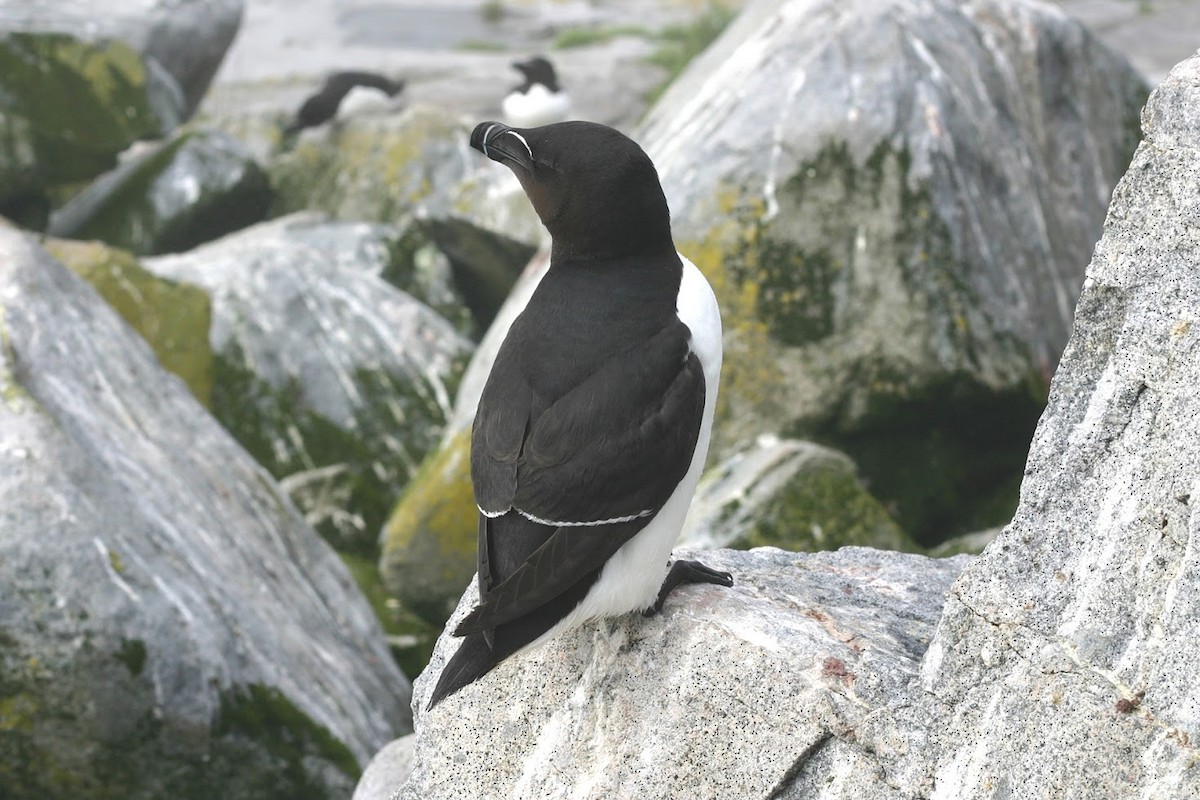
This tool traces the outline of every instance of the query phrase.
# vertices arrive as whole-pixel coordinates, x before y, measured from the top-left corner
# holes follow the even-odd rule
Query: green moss
[[[0,400],[12,413],[20,413],[30,400],[28,393],[17,381],[12,371],[12,366],[16,361],[9,333],[5,321],[5,307],[0,304]]]
[[[433,392],[418,378],[395,376],[382,371],[360,370],[350,376],[363,400],[351,426],[340,427],[306,406],[302,387],[294,380],[275,388],[253,374],[235,341],[214,359],[213,413],[255,459],[279,479],[315,527],[335,548],[370,558],[378,556],[377,535],[401,490],[409,481],[430,448],[436,444],[445,421],[444,411]],[[465,356],[452,367],[445,381],[447,392],[452,396],[465,362]]]
[[[407,611],[396,599],[389,596],[383,584],[378,562],[344,552],[339,554],[383,625],[393,657],[406,676],[418,676],[428,663],[441,630],[441,626],[434,626]]]
[[[593,26],[568,28],[559,32],[550,46],[554,49],[571,49],[605,43],[619,37],[626,36],[645,38],[655,38],[655,34],[644,26],[628,25],[621,26]]]
[[[148,342],[162,366],[182,379],[200,402],[207,407],[211,406],[214,360],[209,341],[212,312],[209,296],[200,288],[159,277],[144,269],[130,253],[95,242],[81,242],[62,239],[47,239],[42,244],[53,256],[93,286],[112,308]]]
[[[917,547],[881,505],[859,482],[853,462],[841,455],[830,453],[806,458],[797,471],[783,485],[768,492],[765,502],[755,508],[744,508],[736,501],[723,508],[718,525],[733,523],[741,515],[749,520],[745,535],[734,544],[738,547],[774,546],[799,551],[833,550],[846,545],[864,546],[891,550],[916,551]],[[746,488],[746,496],[754,496],[757,487]]]
[[[960,534],[1007,524],[1015,511],[1030,440],[1045,403],[1045,396],[1033,386],[995,394],[966,381],[937,383],[927,387],[919,396],[886,402],[881,398],[871,413],[878,425],[871,430],[840,435],[827,432],[814,437],[850,455],[868,479],[872,491],[922,546],[931,547]]]
[[[116,573],[121,574],[125,572],[125,565],[117,552],[112,550],[108,550],[108,558],[111,566]]]
[[[121,647],[114,655],[116,659],[126,666],[131,676],[136,677],[142,673],[147,657],[147,651],[144,641],[136,639],[123,639]]]
[[[430,456],[406,489],[384,528],[382,571],[387,588],[404,606],[432,624],[440,626],[449,616],[475,569],[475,552],[477,540],[477,518],[469,467],[470,432],[468,428],[461,432],[444,448]]]
[[[244,737],[267,750],[279,762],[282,780],[275,783],[289,787],[292,794],[274,796],[307,797],[326,797],[324,784],[310,772],[313,759],[330,764],[349,778],[356,780],[362,772],[353,753],[326,728],[311,719],[276,688],[255,684],[225,692],[222,696],[220,712],[215,731],[218,736],[235,735]]]
[[[337,218],[390,223],[403,218],[433,192],[446,151],[446,143],[464,140],[467,132],[458,120],[436,112],[412,109],[398,121],[384,120],[332,126],[311,138],[302,136],[290,151],[274,159],[269,166],[269,178],[275,192],[270,214],[274,216],[305,209],[322,210]]]
[[[111,172],[71,209],[71,221],[60,224],[59,234],[74,239],[97,239],[140,255],[181,252],[263,219],[271,199],[266,174],[231,138],[209,131],[185,128],[147,154]],[[194,194],[163,183],[165,179],[173,181],[186,180]],[[186,179],[173,174],[185,169]]]
[[[37,174],[16,185],[0,186],[0,195],[7,197],[25,192],[32,186],[47,186],[92,177],[115,164],[115,155],[132,141],[160,133],[161,122],[152,113],[147,91],[147,75],[140,57],[131,47],[116,40],[97,44],[83,42],[65,34],[29,33],[7,33],[0,38],[0,111],[6,116],[21,120],[28,137],[24,145],[32,152]]]
[[[699,241],[680,241],[681,248],[711,280],[722,308],[726,345],[715,447],[719,455],[769,427],[786,436],[825,443],[854,457],[872,493],[916,540],[927,545],[960,533],[1005,523],[1012,513],[1030,436],[1045,401],[1045,388],[1036,364],[1019,338],[992,325],[969,277],[973,268],[957,256],[948,224],[938,215],[930,182],[911,178],[911,157],[904,143],[881,142],[859,163],[844,142],[830,142],[780,184],[770,213],[759,198],[726,187],[714,199],[716,222]]]
[[[659,45],[649,60],[667,71],[667,78],[659,88],[650,93],[648,101],[653,102],[682,71],[693,58],[702,52],[718,37],[737,14],[737,10],[718,3],[710,3],[704,13],[688,24],[669,27],[658,33]]]

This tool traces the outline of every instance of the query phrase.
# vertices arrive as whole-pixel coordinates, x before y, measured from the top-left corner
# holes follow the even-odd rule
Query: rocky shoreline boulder
[[[409,683],[392,660],[378,622],[347,570],[268,475],[201,406],[183,383],[160,367],[150,349],[90,287],[20,233],[4,228],[0,233],[0,786],[6,799],[78,798],[347,797],[368,758],[388,740],[409,729]]]
[[[819,441],[850,454],[879,498],[895,507],[899,523],[925,545],[1009,518],[1029,436],[1044,404],[1046,386],[1070,330],[1072,308],[1112,190],[1138,142],[1137,114],[1149,90],[1129,64],[1052,5],[1026,0],[760,0],[750,4],[715,43],[688,67],[651,111],[637,134],[659,170],[671,209],[676,243],[714,283],[726,325],[726,355],[715,444],[719,455],[747,444],[763,433]],[[925,464],[918,482],[911,481],[913,461]],[[976,518],[979,503],[992,508],[989,519]]]
[[[146,145],[113,170],[103,175],[52,214],[46,232],[62,238],[97,239],[140,255],[181,252],[263,220],[271,201],[271,190],[265,173],[242,144],[226,133],[189,127],[179,130],[162,142]]]
[[[212,300],[211,346],[214,356],[212,413],[284,485],[311,523],[338,548],[371,557],[377,554],[377,536],[395,499],[440,436],[460,374],[473,347],[446,319],[383,279],[369,240],[386,250],[387,234],[377,229],[360,230],[337,223],[326,229],[292,217],[252,227],[182,254],[144,259],[144,266],[156,275],[202,288]]]
[[[241,24],[245,0],[72,0],[68,3],[17,3],[7,5],[0,27],[7,30],[35,33],[58,33],[89,42],[118,41],[136,51],[150,68],[168,81],[182,121],[189,118],[203,98]]]

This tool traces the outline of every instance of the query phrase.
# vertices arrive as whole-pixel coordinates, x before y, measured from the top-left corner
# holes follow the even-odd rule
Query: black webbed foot
[[[670,592],[680,585],[688,583],[709,583],[726,586],[733,586],[733,579],[731,573],[715,570],[695,560],[676,560],[672,564],[653,606],[645,610],[643,614],[648,617],[660,612]]]

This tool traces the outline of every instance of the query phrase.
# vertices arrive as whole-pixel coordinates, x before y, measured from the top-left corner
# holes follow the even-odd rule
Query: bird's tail
[[[506,655],[489,647],[483,633],[474,633],[464,637],[458,649],[445,665],[426,708],[430,710],[443,699],[483,676],[496,666]]]

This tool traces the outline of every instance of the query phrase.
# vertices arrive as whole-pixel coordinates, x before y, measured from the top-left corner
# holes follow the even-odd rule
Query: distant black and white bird
[[[360,71],[343,71],[329,75],[318,92],[306,99],[297,112],[294,119],[284,130],[285,134],[294,134],[305,128],[318,126],[338,116],[345,116],[353,111],[369,107],[383,107],[404,88],[404,83],[376,73]]]
[[[732,577],[690,560],[670,560],[709,448],[722,353],[721,324],[715,295],[698,269],[674,249],[665,196],[651,160],[635,142],[613,129],[595,123],[575,121],[534,128],[512,128],[497,122],[482,122],[471,134],[471,146],[513,170],[552,238],[550,267],[500,348],[479,402],[472,433],[471,474],[479,514],[478,571],[480,602],[453,631],[464,640],[442,672],[429,706],[476,680],[509,656],[590,620],[640,610],[655,614],[675,586],[692,581],[732,585]]]
[[[517,128],[542,126],[566,120],[570,111],[571,105],[568,94],[559,84],[554,68],[549,60],[541,56],[536,56],[525,61],[519,61],[512,64],[523,76],[522,84],[512,89],[502,102],[502,115],[507,123]]]

